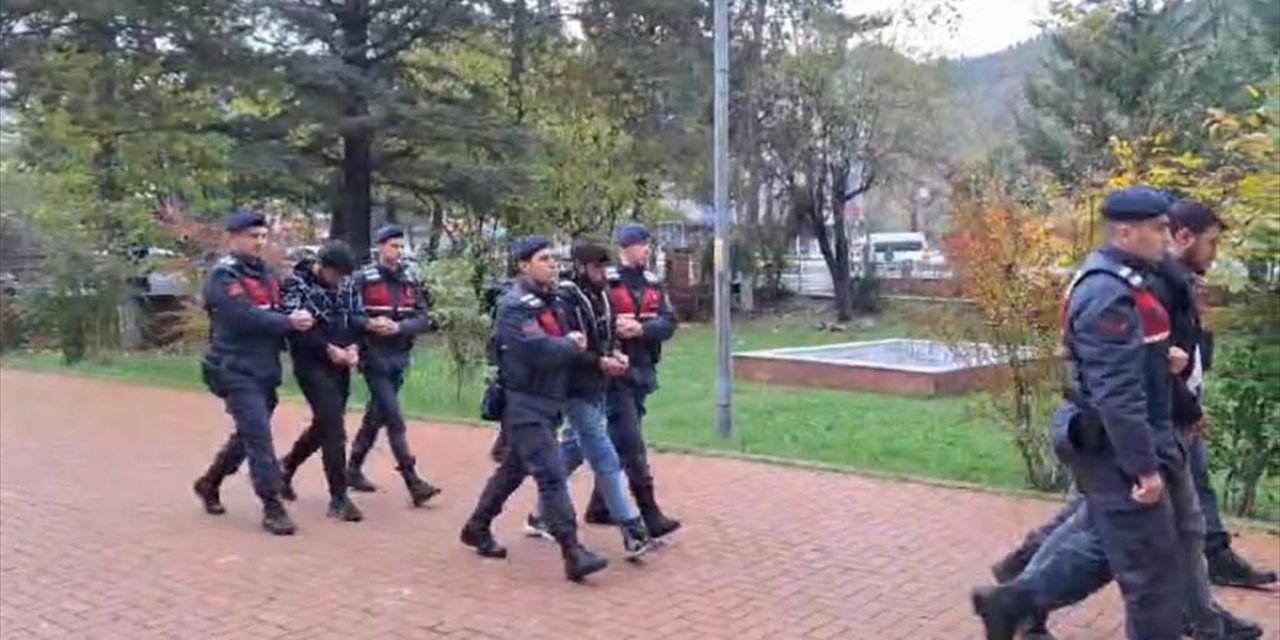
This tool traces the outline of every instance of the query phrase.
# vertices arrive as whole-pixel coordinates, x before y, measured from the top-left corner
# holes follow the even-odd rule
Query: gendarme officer
[[[507,445],[500,463],[486,484],[474,510],[461,533],[461,541],[486,558],[505,558],[508,552],[492,538],[491,523],[527,475],[532,475],[537,485],[542,514],[550,533],[561,547],[566,578],[576,582],[607,567],[608,561],[582,547],[577,535],[576,517],[567,486],[556,430],[566,409],[569,378],[575,363],[588,344],[583,333],[566,331],[566,322],[556,294],[558,266],[547,239],[538,235],[519,238],[511,245],[521,273],[498,301],[493,332],[493,344],[503,396],[500,422]]]
[[[672,338],[676,329],[676,322],[656,275],[646,269],[650,253],[648,232],[641,224],[624,224],[617,232],[619,251],[618,267],[607,272],[607,292],[615,319],[616,334],[629,365],[625,375],[610,379],[606,400],[609,435],[615,446],[647,530],[656,539],[676,531],[682,525],[678,520],[666,516],[659,507],[642,429],[646,398],[657,389],[657,367],[663,343]],[[586,521],[595,524],[613,523],[608,507],[599,491],[594,491],[585,516]]]
[[[353,441],[347,474],[351,489],[369,493],[377,488],[362,474],[362,465],[382,426],[386,426],[388,442],[414,507],[420,507],[442,490],[418,477],[415,459],[409,447],[399,396],[410,362],[416,336],[430,329],[425,291],[404,266],[401,257],[404,250],[404,232],[398,225],[381,226],[376,235],[377,248],[375,261],[354,274],[355,287],[364,311],[363,321],[365,333],[359,365],[369,389],[371,398],[360,427]]]
[[[1179,560],[1179,529],[1192,526],[1176,519],[1201,517],[1191,485],[1181,480],[1186,461],[1174,434],[1169,359],[1170,317],[1148,285],[1148,275],[1165,253],[1169,238],[1169,200],[1160,192],[1147,187],[1133,187],[1108,194],[1101,209],[1106,221],[1107,243],[1087,258],[1069,285],[1063,312],[1064,345],[1074,369],[1074,387],[1067,402],[1054,416],[1054,443],[1059,456],[1071,467],[1125,602],[1129,638],[1133,640],[1162,640],[1182,637],[1183,605],[1189,572]],[[1022,591],[981,589],[974,593],[974,607],[987,625],[988,638],[1013,638],[1007,611],[1026,608]]]
[[[215,265],[203,286],[202,295],[210,320],[210,347],[202,362],[202,375],[207,388],[225,402],[226,409],[235,422],[235,429],[205,474],[195,482],[194,489],[208,513],[215,515],[226,513],[219,496],[220,483],[247,458],[254,490],[264,507],[263,528],[275,535],[291,535],[296,529],[280,501],[281,473],[273,448],[270,420],[277,403],[277,389],[282,380],[280,357],[288,332],[309,330],[315,319],[304,309],[286,315],[280,311],[280,282],[262,257],[269,236],[266,220],[260,213],[236,212],[226,222],[230,253]]]

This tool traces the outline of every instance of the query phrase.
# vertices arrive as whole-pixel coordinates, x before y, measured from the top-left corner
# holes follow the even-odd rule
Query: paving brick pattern
[[[621,562],[618,536],[610,529],[589,528],[586,542],[616,559],[615,565],[583,586],[561,578],[558,555],[548,543],[519,536],[519,521],[534,499],[530,482],[495,526],[512,551],[508,561],[482,561],[457,542],[457,532],[491,467],[486,455],[491,433],[475,428],[414,424],[410,439],[431,480],[446,487],[436,506],[411,510],[383,444],[372,454],[370,472],[385,490],[358,498],[368,520],[354,525],[324,519],[325,495],[318,457],[298,475],[299,502],[292,510],[301,530],[294,538],[273,538],[258,530],[258,511],[244,475],[229,480],[223,495],[231,513],[216,519],[201,513],[188,487],[226,433],[228,422],[216,400],[205,395],[129,386],[113,382],[2,370],[0,379],[0,638],[108,639],[606,638],[611,639],[818,638],[956,640],[980,637],[965,595],[972,585],[987,582],[987,565],[1054,507],[1035,501],[722,459],[657,454],[653,459],[663,501],[688,524],[673,542],[641,567]],[[1120,638],[1117,596],[1111,590],[1054,619],[1062,639]],[[1267,638],[1280,638],[1280,597],[1276,592],[1220,591],[1224,603],[1269,625]],[[1249,534],[1237,543],[1251,557],[1271,566],[1280,565],[1280,543],[1270,535]],[[291,443],[308,411],[287,402],[276,415],[278,449]],[[589,485],[582,475],[573,484],[580,500]]]

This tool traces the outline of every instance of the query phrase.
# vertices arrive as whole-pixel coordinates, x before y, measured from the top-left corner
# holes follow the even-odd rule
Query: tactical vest
[[[377,264],[371,264],[364,267],[361,272],[360,294],[365,312],[371,317],[387,316],[396,321],[413,313],[417,294],[414,284],[410,281],[390,281],[384,278]]]
[[[617,315],[632,315],[640,320],[652,319],[657,316],[662,304],[662,294],[657,277],[649,270],[644,271],[644,287],[632,288],[624,281],[616,268],[610,266],[606,271],[609,301]]]

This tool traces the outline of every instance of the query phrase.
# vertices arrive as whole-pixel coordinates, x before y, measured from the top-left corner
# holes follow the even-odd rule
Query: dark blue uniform
[[[607,289],[610,303],[616,319],[627,315],[636,319],[644,326],[641,337],[620,340],[621,350],[628,356],[630,366],[625,376],[610,381],[607,391],[607,407],[609,432],[628,478],[631,490],[649,531],[654,537],[660,537],[679,528],[679,522],[664,515],[658,505],[642,429],[646,398],[657,388],[657,365],[661,356],[662,345],[674,335],[677,325],[667,298],[654,274],[642,268],[625,266],[609,269]],[[606,504],[598,492],[594,492],[586,516],[590,523],[612,523]]]
[[[1185,458],[1174,432],[1172,417],[1172,380],[1168,363],[1169,315],[1148,286],[1140,264],[1110,246],[1088,257],[1070,288],[1064,316],[1065,341],[1075,369],[1079,401],[1069,404],[1056,416],[1054,439],[1059,453],[1072,468],[1089,510],[1090,521],[1103,543],[1113,573],[1125,599],[1130,638],[1180,638],[1185,574],[1178,565],[1178,524],[1173,503],[1179,483],[1167,474],[1185,469]],[[1144,506],[1131,498],[1137,477],[1159,471],[1166,473],[1166,490],[1157,503]]]
[[[283,306],[285,311],[307,310],[315,317],[316,323],[310,331],[291,334],[289,343],[294,375],[312,411],[312,421],[281,462],[284,474],[284,498],[294,500],[291,482],[293,474],[313,454],[320,451],[331,500],[334,504],[346,502],[347,489],[345,443],[345,415],[350,392],[350,368],[332,363],[328,354],[328,346],[346,347],[357,343],[364,319],[359,297],[349,279],[331,288],[315,275],[316,260],[303,260],[297,264],[291,276],[284,283]]]
[[[202,481],[212,487],[214,495],[223,478],[234,473],[247,457],[255,493],[269,507],[276,505],[280,482],[280,471],[273,449],[270,420],[277,403],[277,389],[281,382],[280,355],[291,327],[288,317],[280,311],[280,284],[272,270],[260,260],[230,256],[220,260],[210,273],[203,287],[203,297],[211,321],[210,347],[202,362],[203,379],[210,391],[222,399],[235,424],[235,430],[217,456]]]
[[[493,335],[499,377],[505,396],[501,425],[507,450],[487,483],[463,532],[463,541],[489,557],[504,557],[506,552],[492,540],[490,526],[511,494],[517,490],[526,476],[532,475],[537,485],[542,515],[550,532],[566,556],[566,571],[571,579],[580,579],[584,564],[600,564],[591,570],[603,568],[603,561],[593,557],[584,560],[576,531],[576,518],[566,485],[566,472],[555,431],[565,412],[570,374],[581,350],[564,336],[566,323],[555,292],[541,289],[521,276],[498,300]]]
[[[1031,604],[1036,611],[1038,628],[1043,629],[1047,612],[1079,602],[1106,585],[1112,578],[1106,544],[1097,531],[1093,517],[1080,498],[1065,507],[1047,530],[1042,530],[1043,544],[1014,584],[1031,594]],[[1183,617],[1201,638],[1229,637],[1234,638],[1256,637],[1261,633],[1253,623],[1235,617],[1212,601],[1199,549],[1204,530],[1201,506],[1196,505],[1192,495],[1197,490],[1191,470],[1184,466],[1164,468],[1181,551],[1183,579],[1186,583]],[[1202,336],[1199,317],[1194,304],[1191,276],[1176,260],[1169,257],[1143,279],[1169,316],[1169,343],[1193,354]],[[1184,449],[1190,445],[1191,434],[1188,428],[1203,415],[1197,397],[1187,388],[1185,372],[1172,379],[1172,420],[1179,443]],[[1059,431],[1069,438],[1068,423],[1059,422]]]
[[[400,472],[417,507],[440,491],[419,478],[415,469],[416,462],[407,442],[406,427],[398,396],[405,379],[416,337],[430,328],[425,290],[399,265],[391,268],[372,263],[355,274],[354,285],[367,318],[386,317],[398,323],[399,331],[387,337],[365,331],[360,366],[371,396],[359,430],[354,438],[348,470],[352,488],[371,491],[372,487],[363,476],[361,467],[382,426],[386,426],[388,440]]]

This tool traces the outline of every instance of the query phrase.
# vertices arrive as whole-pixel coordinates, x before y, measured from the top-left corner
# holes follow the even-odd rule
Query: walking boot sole
[[[333,519],[343,522],[357,523],[363,521],[363,514],[359,513],[347,513],[330,510],[327,513],[327,517]]]
[[[1243,589],[1257,591],[1269,591],[1268,587],[1277,582],[1276,575],[1274,573],[1258,576],[1259,579],[1251,581],[1230,579],[1222,576],[1209,576],[1211,584],[1222,587]]]
[[[460,540],[464,545],[473,549],[479,556],[489,559],[503,559],[507,558],[508,552],[506,548],[494,542],[493,546],[485,546],[474,540],[468,536],[465,529],[460,536]]]
[[[570,581],[576,583],[582,583],[586,577],[605,570],[608,566],[607,560],[604,560],[597,564],[582,568],[581,570],[574,572],[566,572],[566,578]]]
[[[427,504],[432,499],[442,493],[442,489],[432,486],[427,492],[420,496],[411,496],[411,503],[414,508],[420,508]]]

